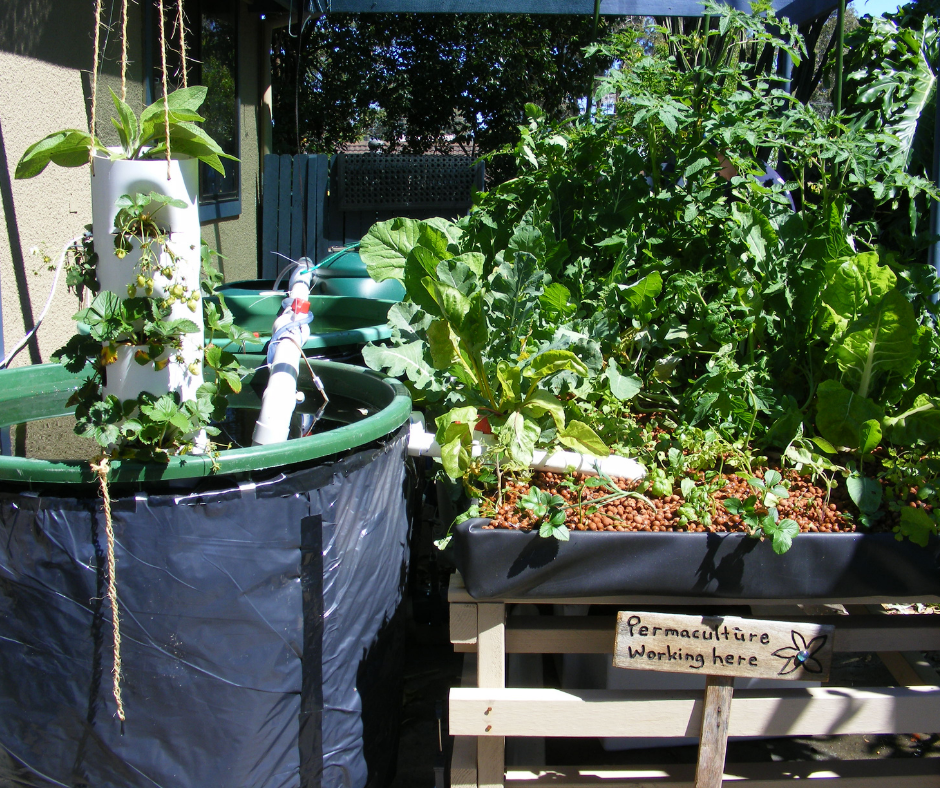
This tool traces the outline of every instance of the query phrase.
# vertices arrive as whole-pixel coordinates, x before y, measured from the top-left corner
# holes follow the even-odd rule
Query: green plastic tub
[[[328,351],[350,347],[360,347],[367,343],[387,339],[390,335],[387,319],[388,310],[397,301],[346,295],[322,295],[312,294],[310,298],[311,310],[314,316],[309,340],[303,345],[305,350],[316,355],[322,355]],[[271,290],[273,283],[260,280],[234,282],[217,289],[234,316],[235,323],[255,335],[255,341],[249,341],[242,351],[251,354],[266,352],[273,324],[280,313],[284,293]],[[350,279],[330,281],[358,282],[363,280]],[[376,284],[370,278],[367,283]]]
[[[407,421],[411,412],[411,400],[407,391],[398,381],[360,367],[323,360],[310,360],[311,366],[323,383],[328,395],[335,400],[323,416],[337,427],[310,436],[264,446],[248,446],[220,451],[214,457],[189,455],[171,458],[167,465],[115,461],[111,465],[111,482],[117,484],[178,480],[243,473],[303,463],[355,449],[391,434]],[[42,364],[0,372],[0,429],[71,415],[72,409],[65,403],[83,381],[83,376],[71,374],[58,364]],[[26,485],[56,483],[93,483],[95,479],[89,467],[90,454],[85,460],[50,460],[13,456],[0,456],[0,482],[13,482]],[[262,368],[245,380],[240,394],[230,399],[232,410],[259,410],[268,372]],[[297,389],[306,395],[309,409],[315,412],[320,400],[305,364],[300,370]],[[238,356],[244,366],[255,369],[265,361],[259,354]]]

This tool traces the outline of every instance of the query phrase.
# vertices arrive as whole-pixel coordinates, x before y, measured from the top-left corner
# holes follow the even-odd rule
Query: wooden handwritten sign
[[[618,614],[613,666],[623,668],[737,677],[827,681],[830,672],[834,627],[826,625],[747,619],[735,617],[710,617],[623,611]]]

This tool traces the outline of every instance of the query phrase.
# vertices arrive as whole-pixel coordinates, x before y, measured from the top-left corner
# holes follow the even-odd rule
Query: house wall
[[[51,289],[54,276],[35,249],[57,259],[62,247],[91,221],[89,170],[85,167],[70,169],[52,166],[35,178],[19,182],[12,177],[17,162],[27,147],[47,134],[65,128],[89,128],[90,73],[93,61],[93,4],[84,0],[4,0],[0,23],[0,284],[3,348],[9,353],[40,314]],[[228,258],[220,263],[227,279],[255,278],[259,174],[258,107],[260,21],[239,1],[241,60],[238,68],[241,103],[242,215],[202,226],[206,241]],[[67,292],[63,276],[37,338],[10,366],[45,362],[75,331],[71,317],[78,309],[77,299]],[[120,91],[118,32],[110,34],[99,81],[96,128],[106,142],[117,142],[109,118],[113,109],[107,87]],[[140,6],[132,1],[129,5],[129,42],[128,103],[137,108],[143,107],[143,35]],[[112,4],[104,4],[105,15]]]

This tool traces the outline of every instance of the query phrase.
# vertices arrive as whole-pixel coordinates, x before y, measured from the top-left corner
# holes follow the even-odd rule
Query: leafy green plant
[[[108,368],[117,358],[117,348],[123,345],[136,347],[135,363],[162,368],[180,351],[182,335],[199,331],[199,326],[190,319],[170,319],[172,298],[154,298],[147,295],[124,298],[105,290],[73,317],[87,326],[88,334],[76,333],[53,357],[73,372],[80,372],[90,364],[93,372],[67,402],[75,407],[76,433],[94,439],[108,456],[165,462],[173,454],[183,454],[193,450],[192,437],[202,430],[211,438],[219,433],[209,422],[224,417],[228,395],[241,391],[241,380],[248,372],[231,352],[222,350],[213,341],[244,342],[250,335],[237,326],[223,299],[203,302],[208,339],[203,352],[204,366],[213,374],[197,391],[196,399],[181,403],[177,394],[169,393],[158,396],[145,392],[135,400],[120,401],[113,394],[102,398],[102,384]],[[149,202],[149,197],[139,196],[126,200],[127,216],[132,217],[136,208]],[[209,247],[203,247],[203,267],[212,270]],[[156,231],[152,227],[143,234],[145,244],[151,242]],[[195,375],[201,371],[198,362],[192,362],[190,372]],[[211,294],[213,290],[211,278],[205,289]],[[165,236],[159,233],[154,237],[161,241]]]
[[[207,88],[199,86],[180,89],[144,108],[138,118],[134,111],[111,91],[117,114],[111,121],[117,130],[121,145],[119,151],[110,151],[99,139],[84,131],[71,129],[53,133],[27,148],[16,167],[15,174],[16,179],[32,178],[39,174],[51,163],[66,167],[77,167],[88,163],[93,152],[115,159],[165,159],[168,143],[172,155],[193,157],[205,163],[223,175],[225,170],[219,157],[236,160],[233,156],[226,154],[218,144],[196,124],[205,120],[197,111],[206,98]]]
[[[518,506],[521,510],[530,512],[539,526],[539,535],[544,538],[554,537],[560,541],[569,541],[568,529],[565,524],[565,499],[558,495],[553,495],[534,486],[518,501]]]
[[[780,519],[777,506],[781,500],[789,497],[787,487],[780,474],[772,469],[764,473],[764,479],[753,477],[747,481],[756,492],[743,500],[735,497],[729,497],[723,501],[723,506],[729,513],[740,516],[747,527],[749,535],[756,538],[771,538],[774,552],[781,554],[787,551],[792,545],[792,540],[799,532],[799,525],[791,519]]]
[[[393,332],[391,346],[366,346],[363,355],[368,366],[406,377],[416,399],[442,412],[435,420],[444,468],[453,479],[464,476],[471,467],[473,432],[479,425],[493,437],[485,449],[505,466],[519,469],[529,466],[536,446],[557,442],[582,453],[605,456],[610,451],[592,429],[581,421],[567,419],[563,392],[575,398],[592,373],[584,357],[599,366],[600,356],[590,339],[562,331],[558,321],[564,296],[551,288],[551,280],[540,261],[540,235],[535,227],[524,226],[489,274],[484,274],[484,254],[464,249],[464,235],[459,226],[440,220],[429,222],[397,219],[375,225],[363,239],[360,253],[372,277],[378,281],[393,277],[404,283],[408,300],[389,311]]]

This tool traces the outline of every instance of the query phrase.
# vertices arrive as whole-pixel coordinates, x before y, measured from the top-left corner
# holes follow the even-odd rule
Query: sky
[[[880,15],[886,12],[892,12],[896,11],[900,3],[896,0],[855,0],[852,4],[858,16],[870,15],[875,16]]]

